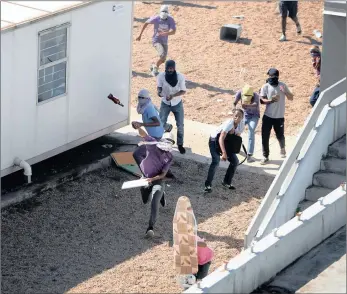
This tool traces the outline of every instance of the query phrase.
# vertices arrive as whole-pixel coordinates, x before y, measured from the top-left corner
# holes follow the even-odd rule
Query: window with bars
[[[67,82],[66,78],[67,60],[67,46],[68,24],[66,24],[61,26],[52,28],[39,33],[39,58],[38,81],[38,103],[66,94],[67,88],[66,86]]]

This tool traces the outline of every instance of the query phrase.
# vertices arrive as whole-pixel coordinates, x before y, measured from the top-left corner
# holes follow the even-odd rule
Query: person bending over
[[[148,187],[143,187],[140,189],[143,203],[145,204],[149,201],[151,201],[151,212],[148,226],[146,232],[146,237],[154,237],[154,226],[156,222],[159,210],[159,203],[164,207],[166,205],[165,194],[165,187],[164,180],[169,169],[173,161],[172,148],[174,141],[171,133],[165,133],[162,139],[158,141],[154,138],[148,135],[142,128],[138,128],[139,134],[144,140],[144,142],[140,142],[133,154],[135,160],[143,174],[149,183]]]
[[[222,124],[211,134],[208,142],[211,156],[212,160],[211,164],[209,168],[207,178],[205,182],[205,192],[211,192],[213,188],[211,188],[213,179],[217,168],[220,162],[220,155],[218,151],[218,143],[222,153],[221,159],[224,161],[228,160],[230,163],[225,175],[224,180],[222,183],[223,186],[228,188],[234,190],[235,188],[231,183],[237,167],[239,162],[237,155],[233,153],[228,156],[224,141],[228,133],[233,134],[240,136],[244,129],[244,111],[241,109],[233,109],[233,113],[232,118],[226,121]],[[216,139],[220,133],[219,140]]]

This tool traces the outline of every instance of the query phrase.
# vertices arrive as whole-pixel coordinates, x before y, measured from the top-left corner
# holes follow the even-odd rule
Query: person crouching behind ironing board
[[[141,194],[143,203],[146,204],[150,198],[151,204],[151,212],[148,227],[146,231],[146,237],[154,237],[154,226],[157,219],[159,208],[159,202],[164,208],[166,204],[165,196],[164,179],[173,161],[172,148],[175,142],[171,133],[165,133],[162,139],[158,141],[154,138],[148,135],[142,128],[138,128],[139,134],[144,140],[144,142],[140,142],[138,147],[133,154],[133,156],[144,176],[149,181],[149,187],[141,187]],[[142,152],[144,147],[147,152]]]
[[[231,183],[237,167],[239,162],[236,154],[232,154],[229,158],[227,155],[226,149],[224,143],[224,141],[228,133],[233,134],[240,136],[243,131],[245,126],[244,119],[244,112],[242,109],[238,109],[234,108],[232,118],[226,121],[217,128],[211,135],[209,139],[209,147],[212,159],[211,164],[209,168],[207,178],[205,182],[205,192],[211,192],[212,190],[211,186],[217,168],[220,162],[220,155],[217,149],[219,144],[222,154],[221,159],[224,161],[228,160],[230,163],[222,183],[223,186],[228,188],[234,190],[235,188]],[[220,133],[219,141],[215,140]]]

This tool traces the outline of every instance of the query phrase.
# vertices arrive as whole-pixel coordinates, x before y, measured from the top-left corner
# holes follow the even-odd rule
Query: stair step
[[[307,200],[316,202],[319,198],[324,197],[334,190],[332,189],[328,189],[323,187],[315,186],[311,186],[307,188],[305,192],[305,199]]]
[[[330,156],[339,158],[344,159],[346,158],[346,136],[343,137],[328,147],[328,155]]]
[[[329,156],[321,160],[321,170],[327,171],[329,172],[338,173],[342,175],[346,175],[346,159],[342,159]]]
[[[342,175],[336,173],[332,173],[323,171],[319,171],[313,175],[313,185],[323,187],[329,189],[334,189],[338,188],[341,184],[342,183],[346,181],[346,177]]]
[[[301,212],[308,208],[309,207],[316,202],[314,201],[305,200],[301,201],[298,205],[298,207]]]

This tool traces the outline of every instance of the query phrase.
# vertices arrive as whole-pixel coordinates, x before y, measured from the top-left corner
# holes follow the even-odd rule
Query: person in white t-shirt
[[[226,121],[218,127],[215,131],[211,133],[209,140],[209,147],[212,159],[211,165],[210,165],[207,178],[205,182],[205,192],[211,192],[212,190],[211,186],[217,168],[220,162],[220,155],[217,150],[218,144],[219,144],[222,154],[221,159],[224,161],[228,160],[230,163],[224,178],[222,185],[232,190],[236,189],[231,183],[237,167],[239,163],[237,155],[233,154],[228,158],[226,150],[224,143],[224,141],[228,133],[233,134],[240,136],[243,131],[245,126],[244,119],[244,111],[238,108],[234,108],[232,118]],[[220,135],[219,140],[216,139],[219,133]]]
[[[170,132],[173,125],[167,124],[167,120],[171,111],[173,113],[176,121],[177,131],[177,142],[178,148],[181,154],[185,154],[185,148],[183,147],[184,131],[184,111],[182,97],[180,97],[186,93],[185,77],[182,74],[176,71],[176,65],[174,60],[168,60],[165,65],[165,72],[159,74],[157,80],[157,84],[158,96],[161,97],[160,118],[164,126],[165,132]]]

